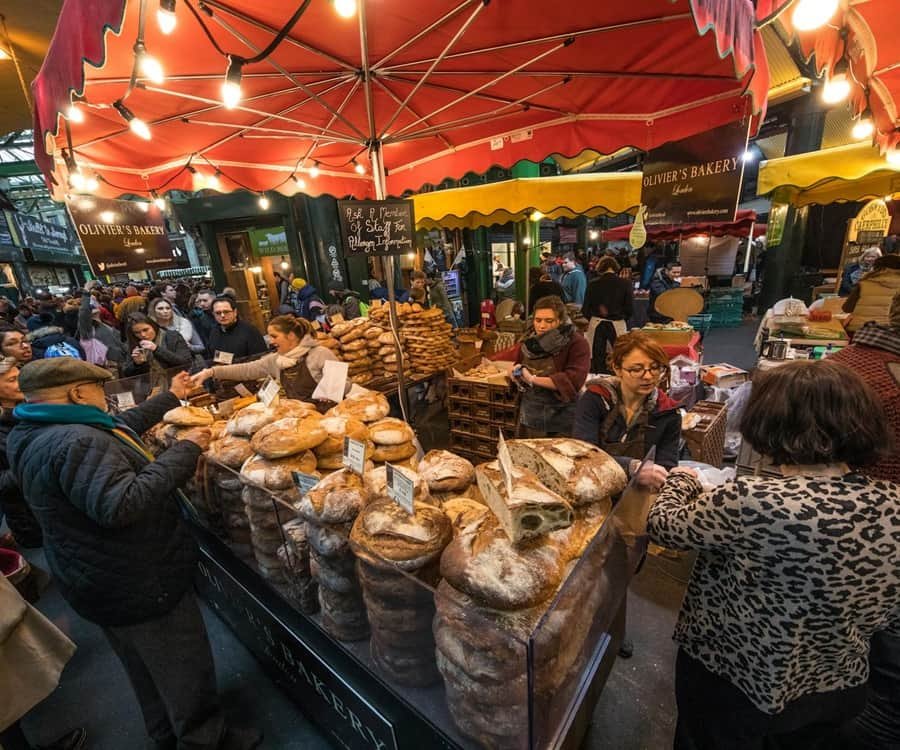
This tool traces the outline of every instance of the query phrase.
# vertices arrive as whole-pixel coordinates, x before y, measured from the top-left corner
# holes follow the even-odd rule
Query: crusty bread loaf
[[[317,456],[322,456],[342,453],[345,436],[360,441],[369,441],[368,427],[362,422],[352,417],[346,416],[332,416],[321,419],[320,425],[326,432],[328,436],[325,441],[318,445],[315,450]]]
[[[611,502],[610,498],[625,489],[627,477],[624,471],[614,459],[602,450],[586,442],[568,438],[509,440],[507,446],[513,462],[534,472],[541,482],[576,506],[600,501]]]
[[[314,473],[316,466],[315,456],[310,451],[278,459],[268,459],[255,455],[246,461],[241,470],[241,476],[244,481],[272,490],[287,490],[294,487],[292,472]]]
[[[574,519],[572,507],[564,498],[544,486],[533,472],[520,467],[513,467],[512,496],[508,493],[497,462],[479,465],[476,471],[478,485],[489,507],[512,542],[517,543],[522,540],[540,536],[554,530],[570,526]]]
[[[422,503],[415,506],[415,513],[410,515],[392,500],[376,500],[362,509],[350,532],[350,541],[377,557],[389,560],[404,570],[412,571],[417,570],[438,557],[452,537],[451,524],[446,515],[438,508]]]
[[[362,395],[354,398],[347,398],[330,410],[326,416],[334,415],[351,417],[367,423],[374,422],[387,416],[390,410],[386,397],[380,393],[369,391]]]
[[[479,520],[488,512],[488,507],[468,497],[453,497],[442,501],[442,509],[449,518],[454,529],[454,533],[460,533],[470,525]]]
[[[370,424],[369,426],[370,438],[377,446],[394,446],[410,442],[415,439],[415,434],[411,426],[403,420],[389,417],[386,417]]]
[[[475,481],[475,469],[471,462],[455,454],[445,450],[431,450],[420,461],[418,469],[428,484],[431,492],[462,492]]]
[[[359,512],[369,502],[369,494],[363,482],[362,478],[346,469],[342,469],[324,478],[300,500],[297,506],[298,514],[307,520],[319,524],[333,524],[346,523],[354,520]]]
[[[321,424],[321,420],[317,417],[307,417],[303,418],[287,417],[278,420],[257,431],[251,439],[250,443],[255,452],[269,459],[280,458],[292,455],[315,448],[327,439],[328,434]]]
[[[226,429],[227,434],[249,437],[267,424],[274,420],[274,412],[260,402],[256,402],[235,412],[228,421]]]
[[[365,473],[365,483],[370,495],[371,500],[382,499],[390,499],[387,488],[387,466],[380,466]],[[393,464],[394,469],[413,481],[414,491],[413,499],[415,503],[422,503],[433,504],[428,487],[423,478],[414,471],[405,466]]]
[[[402,461],[415,455],[417,449],[413,442],[407,442],[396,445],[377,445],[372,455],[372,460],[379,463],[384,462],[389,462]]]
[[[321,418],[316,406],[307,402],[294,399],[281,398],[271,408],[274,415],[273,421],[287,417],[302,418],[306,417]]]
[[[211,413],[205,409],[199,407],[189,406],[180,406],[166,412],[163,417],[163,423],[177,425],[182,427],[201,426],[208,426],[213,424],[214,419]]]
[[[239,470],[246,460],[250,458],[254,452],[250,445],[250,441],[244,437],[233,435],[225,435],[224,437],[211,443],[207,453],[208,457],[214,461],[230,468]]]

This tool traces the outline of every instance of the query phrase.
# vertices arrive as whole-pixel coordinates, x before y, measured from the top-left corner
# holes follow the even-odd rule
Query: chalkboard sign
[[[414,251],[415,225],[413,204],[410,200],[358,201],[347,200],[338,202],[341,229],[344,240],[346,256],[382,256],[399,255]]]

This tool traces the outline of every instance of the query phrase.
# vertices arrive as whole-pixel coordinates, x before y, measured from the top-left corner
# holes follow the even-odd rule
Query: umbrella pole
[[[398,364],[397,375],[398,400],[402,416],[405,421],[409,422],[409,411],[404,370],[405,366],[404,356],[399,335],[399,324],[395,306],[395,256],[382,256],[382,265],[388,292],[389,320],[392,335]],[[384,186],[385,174],[380,152],[377,146],[373,146],[370,150],[369,154],[372,167],[376,199],[385,200],[385,191]]]
[[[751,252],[753,244],[753,237],[755,226],[755,222],[751,222],[750,231],[748,237],[743,272],[745,276],[745,281],[749,269]]]

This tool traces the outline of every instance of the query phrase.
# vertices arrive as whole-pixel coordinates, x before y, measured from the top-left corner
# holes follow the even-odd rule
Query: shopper
[[[0,697],[0,746],[6,750],[81,750],[86,747],[86,731],[82,728],[75,729],[47,745],[32,745],[21,728],[19,720],[54,691],[64,668],[75,652],[75,644],[40,612],[25,601],[15,587],[4,576],[0,574]]]
[[[175,309],[166,298],[156,298],[148,302],[148,317],[155,321],[161,329],[178,333],[188,346],[193,354],[202,355],[206,348],[204,342],[188,319],[176,313]]]
[[[173,446],[154,459],[138,437],[186,398],[192,386],[186,372],[173,378],[170,390],[114,418],[107,413],[103,383],[112,378],[107,371],[76,359],[34,362],[22,369],[19,384],[28,402],[14,411],[20,422],[8,436],[10,464],[44,531],[47,560],[62,595],[78,614],[101,627],[124,667],[140,703],[148,734],[161,747],[216,749],[258,747],[260,737],[227,731],[217,694],[213,661],[203,620],[192,589],[198,554],[196,543],[181,517],[181,488],[194,474],[199,456],[209,445],[211,435],[206,427],[187,430]]]
[[[162,330],[153,319],[140,313],[135,313],[129,318],[127,332],[129,353],[124,364],[123,373],[126,377],[149,374],[153,376],[161,376],[168,368],[187,367],[191,364],[191,353],[184,339],[175,331]],[[154,382],[160,382],[159,377],[154,377]]]
[[[27,302],[23,302],[18,309],[18,313],[13,320],[12,324],[14,328],[24,333],[28,333],[28,321],[35,315],[33,306]]]
[[[236,303],[232,298],[224,295],[216,298],[211,307],[217,324],[210,333],[209,350],[215,361],[229,363],[233,359],[245,358],[267,352],[268,347],[261,333],[251,325],[239,319]]]
[[[648,529],[652,542],[672,548],[699,551],[674,635],[680,646],[676,669],[677,726],[675,748],[831,747],[840,726],[858,714],[865,704],[869,639],[900,609],[900,518],[897,512],[900,485],[864,477],[849,468],[868,464],[890,446],[888,430],[875,395],[861,378],[840,364],[826,360],[789,362],[758,377],[741,421],[741,434],[753,449],[780,467],[783,477],[742,477],[705,494],[690,470],[674,469],[649,513]]]
[[[289,304],[289,297],[292,289],[291,284],[291,279],[287,276],[282,275],[279,271],[273,271],[276,292],[277,310],[281,313],[287,313],[291,312]],[[290,274],[291,277],[294,275]]]
[[[520,366],[513,369],[513,379],[524,390],[521,397],[518,435],[523,437],[570,436],[575,415],[575,402],[588,373],[589,351],[587,343],[571,322],[564,304],[559,297],[547,297],[536,301],[531,327],[522,342],[493,356],[492,360],[513,362]]]
[[[410,275],[410,297],[411,301],[419,304],[424,308],[428,306],[428,294],[427,275],[422,271],[413,271]]]
[[[207,368],[194,375],[194,384],[199,386],[212,377],[223,380],[254,380],[269,377],[279,380],[288,398],[312,402],[312,394],[322,377],[325,361],[338,359],[331,350],[318,344],[312,324],[304,319],[285,315],[272,318],[266,330],[276,351],[251,362]]]
[[[859,261],[849,265],[844,269],[839,290],[839,296],[846,296],[850,294],[853,289],[864,275],[872,270],[876,261],[882,257],[881,250],[876,246],[872,246],[865,249],[860,256]]]
[[[131,315],[138,312],[142,313],[146,311],[146,301],[135,285],[128,285],[125,289],[125,298],[113,309],[117,318],[124,326]]]
[[[545,272],[539,267],[534,267],[529,270],[531,284],[528,294],[528,312],[529,316],[533,314],[534,306],[538,299],[549,296],[564,297],[564,292],[561,286],[557,282],[553,281],[549,273]]]
[[[639,478],[641,483],[655,490],[662,486],[669,470],[678,464],[681,418],[677,410],[678,405],[658,384],[668,368],[668,355],[652,338],[638,331],[634,331],[617,338],[609,357],[609,364],[615,375],[603,376],[591,382],[579,398],[576,407],[573,436],[596,445],[614,456],[631,477],[651,449],[656,448],[654,463],[646,465]]]
[[[650,283],[649,307],[648,316],[651,321],[657,323],[668,323],[673,319],[656,310],[656,300],[662,294],[679,286],[682,268],[678,262],[670,261],[656,271]]]
[[[99,283],[95,281],[86,283],[80,304],[77,336],[85,353],[86,360],[110,370],[114,374],[118,374],[125,362],[125,352],[119,332],[104,323],[101,318],[100,303],[90,294]]]
[[[211,289],[202,289],[195,294],[190,317],[191,323],[203,341],[206,348],[205,351],[210,352],[208,347],[210,335],[216,324],[215,318],[212,313],[212,304],[216,297],[215,291]]]
[[[565,295],[564,299],[566,303],[581,306],[583,305],[587,284],[587,279],[583,269],[578,265],[575,253],[569,252],[564,257],[562,266],[564,271],[561,281],[561,285],[564,291]]]
[[[15,329],[8,328],[6,329],[0,329],[0,353],[4,357],[14,357],[20,367],[33,359],[33,351],[30,343],[26,335]]]
[[[72,336],[67,335],[61,327],[55,326],[46,326],[35,330],[27,336],[31,346],[33,359],[64,357],[72,357],[85,360],[85,353],[79,341]]]
[[[596,268],[597,276],[588,283],[581,315],[589,320],[587,336],[591,346],[591,363],[590,372],[610,374],[607,364],[608,355],[618,336],[625,333],[627,329],[626,321],[632,317],[633,303],[633,290],[630,281],[620,277],[620,265],[610,256],[605,256],[599,259]]]
[[[335,280],[328,283],[327,287],[330,305],[329,310],[335,306],[340,308],[336,311],[340,313],[345,320],[350,320],[360,317],[364,314],[363,309],[363,305],[358,294],[351,290],[345,288],[343,283]]]
[[[40,525],[25,500],[14,476],[10,470],[6,446],[7,438],[17,421],[13,415],[13,409],[25,399],[18,385],[19,368],[17,360],[11,357],[5,357],[0,360],[0,516],[5,516],[6,522],[18,545],[25,548],[38,548],[42,546],[43,540]]]
[[[900,256],[890,255],[876,259],[871,270],[862,277],[852,290],[842,307],[843,311],[851,313],[851,317],[846,327],[853,334],[869,321],[886,322],[892,298],[900,289]]]

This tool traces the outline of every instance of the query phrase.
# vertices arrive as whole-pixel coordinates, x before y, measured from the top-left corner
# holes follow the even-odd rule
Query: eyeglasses
[[[654,363],[647,367],[641,366],[637,366],[626,368],[624,368],[624,371],[633,377],[637,378],[642,377],[645,373],[649,373],[652,375],[657,377],[661,375],[665,368],[661,364]]]
[[[215,311],[214,314],[217,317],[222,317],[234,314],[235,310],[218,310],[220,311]]]

